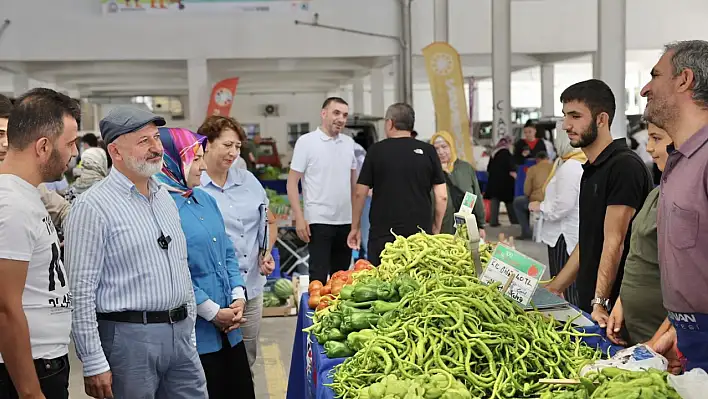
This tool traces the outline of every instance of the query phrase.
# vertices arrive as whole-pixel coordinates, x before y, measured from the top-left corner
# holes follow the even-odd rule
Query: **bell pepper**
[[[338,328],[322,328],[324,329],[315,335],[317,339],[318,343],[323,344],[330,341],[342,341],[346,339],[346,335]]]
[[[372,303],[371,310],[374,313],[382,315],[390,311],[395,310],[399,306],[400,302],[386,302],[381,300],[377,300]]]
[[[349,318],[345,315],[340,326],[340,331],[344,334],[350,334],[354,329],[351,322],[350,318]]]
[[[346,342],[349,347],[353,350],[358,351],[364,347],[365,343],[377,336],[376,332],[371,329],[364,329],[357,332],[351,332],[347,337]]]
[[[377,325],[380,316],[374,313],[370,312],[359,312],[357,313],[353,313],[350,315],[345,315],[343,320],[343,324],[346,322],[350,323],[351,328],[355,331],[366,329]]]
[[[334,311],[329,313],[325,316],[323,317],[322,322],[323,325],[328,328],[338,328],[341,324],[343,316],[342,313]]]
[[[355,302],[350,300],[348,301],[340,302],[340,306],[341,305],[343,309],[348,308],[353,309],[351,310],[355,312],[358,311],[368,311],[368,309],[373,303],[373,301],[361,302]]]
[[[348,300],[352,298],[352,294],[355,288],[355,286],[351,285],[344,285],[346,286],[342,287],[341,291],[339,292],[340,300]]]
[[[353,355],[355,353],[343,342],[329,341],[324,344],[325,353],[328,358],[335,358],[348,357]]]
[[[390,283],[385,282],[378,286],[376,290],[377,298],[384,301],[391,301],[397,293]]]
[[[370,284],[359,284],[354,286],[354,289],[352,293],[352,299],[356,302],[363,302],[372,301],[378,299],[377,290],[377,286]]]

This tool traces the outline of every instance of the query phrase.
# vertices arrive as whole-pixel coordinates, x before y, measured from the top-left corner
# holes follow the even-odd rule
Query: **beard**
[[[651,123],[664,130],[675,120],[678,114],[676,107],[665,100],[657,99],[655,96],[647,105],[644,111],[643,115],[647,122]]]
[[[149,178],[158,173],[162,171],[162,160],[155,162],[150,162],[146,160],[140,160],[136,158],[130,157],[125,157],[125,163],[128,168],[133,172],[143,177]]]
[[[580,135],[580,139],[575,142],[571,141],[570,143],[573,148],[583,148],[588,146],[594,143],[598,136],[598,128],[596,120],[594,118],[587,130]]]
[[[61,155],[57,149],[53,149],[48,161],[39,168],[41,173],[43,182],[52,182],[62,180],[67,167],[66,163],[61,160]]]

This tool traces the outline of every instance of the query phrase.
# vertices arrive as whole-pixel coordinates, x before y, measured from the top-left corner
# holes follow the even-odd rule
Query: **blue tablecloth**
[[[332,359],[327,358],[322,347],[314,338],[310,339],[307,333],[301,331],[313,324],[311,319],[313,312],[308,307],[307,303],[309,298],[309,294],[303,294],[301,299],[293,348],[287,392],[287,399],[334,399],[334,392],[324,385],[332,382],[329,373],[336,365],[342,363],[346,358]],[[605,330],[597,326],[584,328],[586,333],[599,334],[601,337],[589,337],[582,339],[590,346],[595,346],[604,352],[613,355],[619,350],[624,348],[611,344],[605,337]],[[589,319],[590,315],[584,314]]]

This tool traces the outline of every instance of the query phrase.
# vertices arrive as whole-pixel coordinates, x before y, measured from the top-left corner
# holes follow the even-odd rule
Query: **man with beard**
[[[70,207],[70,203],[60,195],[55,192],[50,190],[43,183],[38,186],[40,197],[52,220],[56,228],[61,229],[64,221],[69,213]],[[8,150],[8,141],[6,132],[10,113],[13,108],[11,101],[6,97],[0,94],[0,165],[4,160]]]
[[[7,127],[8,148],[4,160],[0,166],[0,276],[0,398],[29,398],[68,399],[69,364],[68,351],[71,322],[71,298],[65,269],[60,257],[60,244],[55,226],[41,200],[37,187],[40,183],[57,180],[67,170],[69,161],[78,154],[76,144],[80,111],[77,104],[69,97],[48,89],[34,89],[17,99],[16,107],[12,110]]]
[[[196,306],[188,264],[186,240],[181,227],[178,209],[166,188],[159,185],[152,176],[161,171],[163,150],[157,127],[165,124],[165,119],[143,110],[122,106],[113,109],[100,123],[101,134],[114,165],[109,175],[76,199],[66,227],[66,260],[74,296],[73,335],[78,357],[82,361],[86,394],[95,398],[151,398],[190,399],[207,397],[205,376],[198,356],[194,334]]]
[[[347,135],[340,133],[346,124],[349,110],[347,102],[338,97],[331,97],[324,101],[321,112],[322,125],[314,131],[301,136],[297,141],[293,153],[287,184],[287,192],[296,222],[296,228],[299,238],[308,244],[310,280],[326,281],[328,275],[349,268],[352,252],[346,243],[352,220],[351,198],[357,175],[357,162],[354,151],[354,140]],[[301,179],[305,213],[300,207],[298,186]]]
[[[708,148],[705,144],[708,140],[708,41],[695,40],[673,43],[666,46],[664,54],[651,71],[651,80],[643,89],[641,94],[648,99],[645,116],[648,121],[667,131],[675,148],[669,148],[669,159],[662,175],[657,222],[659,258],[664,307],[669,311],[669,318],[652,341],[654,348],[671,360],[681,360],[686,369],[701,368],[708,371],[708,269],[706,262],[708,255]]]
[[[562,292],[575,280],[577,288],[579,303],[574,304],[591,315],[601,327],[605,328],[611,307],[619,295],[625,260],[628,253],[632,219],[641,206],[653,186],[649,172],[642,160],[628,146],[625,138],[613,140],[610,131],[610,126],[615,114],[615,98],[610,88],[602,81],[593,79],[574,84],[566,89],[561,95],[564,117],[563,127],[566,131],[573,147],[582,149],[587,157],[581,182],[579,205],[579,240],[570,258],[556,278],[547,287],[550,291],[558,294]],[[623,116],[618,123],[624,123]]]

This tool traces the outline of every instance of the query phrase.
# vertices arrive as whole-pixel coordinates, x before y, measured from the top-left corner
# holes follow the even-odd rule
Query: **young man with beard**
[[[648,99],[645,116],[648,121],[665,130],[673,141],[673,148],[668,149],[670,155],[662,175],[657,222],[657,231],[664,307],[669,311],[669,318],[651,342],[656,350],[678,364],[684,363],[686,369],[701,368],[708,371],[708,267],[706,263],[708,256],[708,150],[708,51],[708,41],[695,40],[667,44],[664,54],[651,71],[651,80],[643,89],[641,94]]]
[[[332,97],[325,100],[321,112],[322,125],[314,131],[301,136],[297,141],[293,153],[287,184],[287,192],[296,222],[297,233],[300,239],[308,244],[310,281],[318,280],[324,282],[329,274],[348,269],[351,261],[352,251],[347,245],[347,238],[352,222],[351,198],[357,175],[357,162],[354,151],[354,140],[341,132],[346,124],[349,110],[347,102],[338,97]],[[304,213],[300,206],[298,183],[302,180]]]
[[[77,198],[73,205],[66,229],[66,258],[71,286],[74,293],[73,336],[78,356],[83,364],[85,392],[93,398],[147,398],[198,399],[207,397],[205,375],[197,352],[194,332],[196,316],[195,298],[187,259],[187,247],[177,207],[166,188],[158,183],[153,176],[161,171],[163,150],[157,127],[166,124],[163,118],[143,110],[122,106],[113,109],[100,123],[101,134],[113,162],[113,168],[108,176]]]
[[[69,213],[70,207],[70,203],[60,195],[53,191],[47,189],[44,183],[38,186],[40,197],[52,220],[56,228],[61,229],[65,220]],[[8,150],[7,128],[9,115],[13,108],[11,101],[6,97],[0,94],[0,165],[4,160]]]
[[[69,161],[78,154],[76,144],[80,111],[77,104],[67,96],[48,89],[34,89],[19,97],[10,115],[6,133],[8,141],[7,152],[0,167],[0,278],[0,398],[27,398],[68,399],[69,364],[68,355],[72,300],[65,268],[60,258],[60,244],[55,227],[37,191],[39,183],[57,180],[67,170]]]
[[[564,117],[563,128],[567,133],[573,147],[582,149],[588,158],[581,181],[579,207],[579,238],[578,243],[570,258],[556,278],[547,287],[550,291],[558,294],[562,292],[575,280],[577,288],[579,303],[574,304],[590,315],[604,329],[611,307],[619,295],[625,260],[628,254],[632,219],[641,206],[653,186],[649,172],[644,163],[628,146],[625,138],[613,140],[609,129],[615,114],[615,98],[610,88],[602,81],[593,79],[574,84],[566,89],[561,95]],[[618,123],[625,123],[623,116]]]

